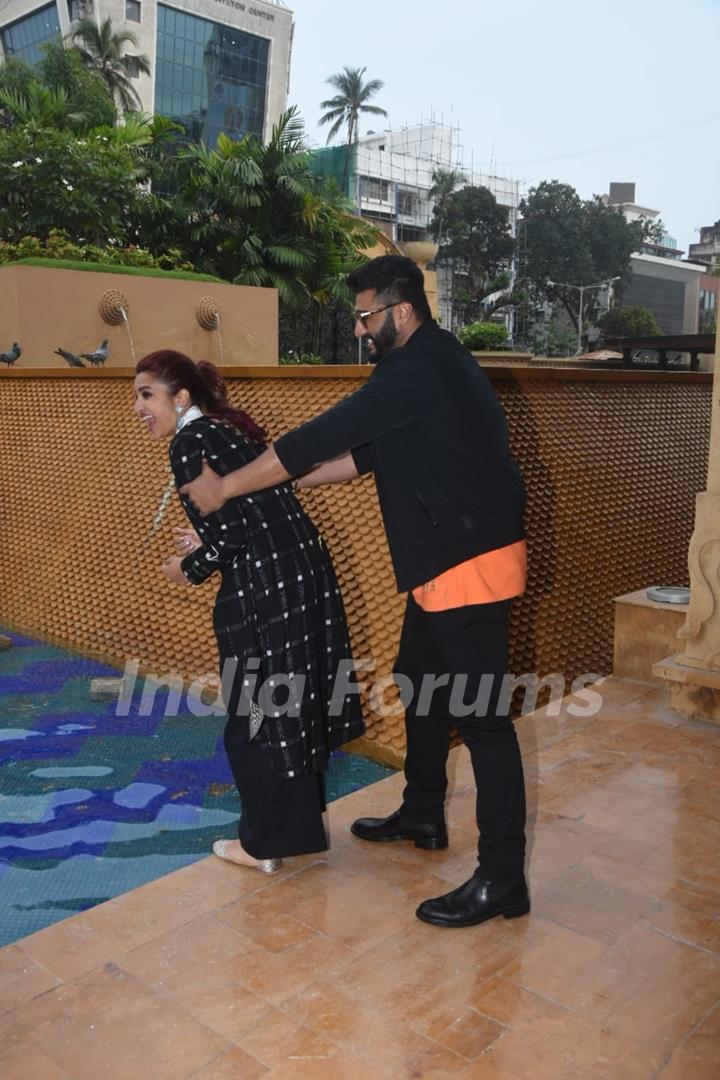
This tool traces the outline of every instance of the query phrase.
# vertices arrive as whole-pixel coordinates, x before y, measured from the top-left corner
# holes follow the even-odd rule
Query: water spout
[[[218,336],[220,364],[224,367],[224,350],[221,319],[219,310],[215,312],[215,324]]]
[[[118,310],[121,315],[126,327],[133,366],[136,364],[136,356],[133,337],[127,312],[124,306],[118,304]]]

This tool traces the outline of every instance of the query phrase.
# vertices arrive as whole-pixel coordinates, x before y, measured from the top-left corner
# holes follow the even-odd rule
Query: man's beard
[[[379,359],[387,353],[392,350],[397,339],[398,333],[394,322],[392,310],[388,310],[384,321],[379,330],[371,335],[367,335],[368,339],[372,341],[374,345],[372,352],[374,359]]]

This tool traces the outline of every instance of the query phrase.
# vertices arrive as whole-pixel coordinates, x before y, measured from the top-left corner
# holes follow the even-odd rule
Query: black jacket
[[[274,442],[274,447],[287,472],[297,477],[317,464],[351,451],[359,473],[374,471],[380,504],[399,591],[410,590],[471,557],[523,539],[522,513],[525,499],[521,475],[509,452],[506,420],[487,376],[455,337],[429,321],[422,324],[403,347],[392,350],[378,362],[366,384],[333,407]]]

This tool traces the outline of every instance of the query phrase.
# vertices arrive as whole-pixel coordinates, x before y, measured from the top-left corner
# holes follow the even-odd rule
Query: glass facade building
[[[3,49],[7,58],[16,58],[33,65],[42,59],[41,46],[62,34],[56,4],[52,3],[16,21],[1,31]]]
[[[249,133],[263,137],[269,53],[269,43],[267,39],[158,4],[157,13],[157,44],[154,112],[168,116],[183,126],[189,139],[214,146],[221,131],[237,140]]]

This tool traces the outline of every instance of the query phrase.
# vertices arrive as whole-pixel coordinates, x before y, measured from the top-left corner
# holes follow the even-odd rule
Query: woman
[[[326,850],[328,845],[322,818],[325,807],[323,775],[331,750],[364,731],[357,695],[330,706],[337,665],[351,656],[342,602],[329,555],[319,534],[289,487],[284,484],[229,503],[203,520],[185,496],[180,497],[194,530],[176,530],[182,555],[169,558],[161,569],[172,583],[200,585],[217,570],[221,578],[213,616],[228,716],[224,742],[243,808],[236,840],[217,841],[212,850],[222,858],[272,874],[279,869],[282,857]],[[198,477],[205,459],[222,476],[256,458],[265,448],[264,433],[248,415],[230,405],[222,377],[212,363],[196,363],[179,352],[164,350],[146,355],[136,366],[134,410],[154,440],[171,439],[170,460],[176,488]]]

